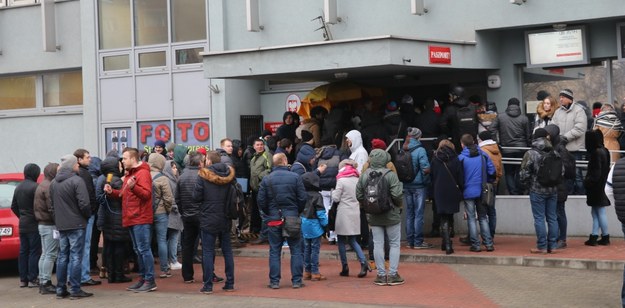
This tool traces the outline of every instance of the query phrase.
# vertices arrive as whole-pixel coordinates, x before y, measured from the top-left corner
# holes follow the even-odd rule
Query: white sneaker
[[[173,270],[178,270],[182,268],[182,265],[178,262],[176,261],[175,263],[171,263],[170,265],[170,269]]]

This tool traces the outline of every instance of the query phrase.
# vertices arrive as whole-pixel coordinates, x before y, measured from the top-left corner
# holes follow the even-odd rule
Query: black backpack
[[[559,154],[552,150],[544,154],[543,154],[539,162],[539,165],[537,173],[537,180],[542,186],[547,187],[552,187],[556,186],[562,182],[562,172],[563,164],[562,159]]]
[[[232,183],[228,184],[228,188],[226,196],[225,207],[225,214],[228,219],[236,219],[239,217],[239,213],[245,206],[245,199],[242,187],[238,182],[234,181]]]
[[[415,171],[413,167],[412,152],[422,146],[418,145],[417,146],[410,148],[405,152],[402,148],[394,155],[393,162],[396,168],[398,177],[401,182],[408,183],[412,182],[415,178],[417,174],[418,170]]]
[[[379,171],[375,170],[371,170],[368,174],[364,189],[363,210],[369,214],[381,214],[390,210],[392,206],[392,203],[389,199],[389,189],[387,181],[385,179],[385,175],[391,171],[387,169],[384,169]]]
[[[477,134],[478,128],[478,120],[476,110],[469,105],[465,107],[461,107],[456,110],[456,118],[458,131],[460,136],[466,134],[471,134],[474,138]]]

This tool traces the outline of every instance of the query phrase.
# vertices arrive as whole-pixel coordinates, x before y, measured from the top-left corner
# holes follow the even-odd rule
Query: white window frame
[[[140,48],[134,48],[134,69],[137,75],[141,74],[150,73],[159,73],[168,72],[171,65],[170,49],[165,46],[158,46],[160,47]],[[142,68],[140,67],[139,58],[140,54],[150,53],[154,52],[165,52],[165,62],[166,60],[165,66],[158,66]]]
[[[171,54],[170,58],[172,69],[176,71],[186,70],[203,69],[203,61],[198,63],[182,64],[176,64],[176,52],[179,50],[198,48],[203,48],[206,52],[206,43],[202,42],[198,44],[181,44],[173,45]]]
[[[132,74],[133,69],[135,60],[133,56],[131,56],[133,50],[123,50],[125,51],[105,52],[99,52],[99,75],[102,77],[113,76],[128,75]],[[122,56],[124,55],[128,56],[129,60],[129,66],[128,69],[104,71],[104,58],[114,56]]]
[[[8,6],[15,6],[30,5],[38,3],[38,1],[36,0],[8,0]]]

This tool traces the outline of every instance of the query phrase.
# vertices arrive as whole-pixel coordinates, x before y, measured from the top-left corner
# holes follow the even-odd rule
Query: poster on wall
[[[172,132],[171,121],[164,121],[142,122],[138,123],[138,131],[139,137],[138,144],[140,149],[151,152],[156,140],[161,140],[167,144],[170,142],[186,146],[192,150],[202,147],[210,149],[210,128],[208,119],[186,119],[184,120],[175,120]]]
[[[106,153],[115,150],[119,154],[128,146],[132,146],[131,137],[130,139],[131,133],[131,127],[117,127],[115,128],[106,128],[105,131],[106,149]]]

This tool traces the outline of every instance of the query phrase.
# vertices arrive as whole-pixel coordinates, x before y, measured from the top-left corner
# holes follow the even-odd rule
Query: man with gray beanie
[[[528,147],[531,143],[531,132],[528,118],[522,114],[519,100],[513,97],[509,99],[507,108],[504,113],[498,115],[489,128],[494,137],[498,135],[498,143],[503,147]],[[505,164],[504,167],[506,186],[510,195],[518,195],[522,194],[523,190],[520,185],[518,177],[519,169],[519,165],[515,164]],[[517,149],[505,149],[502,151],[503,157],[521,159],[525,151]]]
[[[91,206],[89,194],[85,182],[78,176],[79,166],[77,158],[70,154],[62,157],[59,171],[50,186],[51,207],[55,223],[60,235],[59,241],[60,249],[57,261],[57,282],[56,296],[60,299],[68,296],[72,299],[78,299],[94,295],[81,290],[81,268],[87,223],[87,221],[91,215]],[[67,289],[68,275],[71,288],[69,293]]]
[[[585,146],[585,133],[588,127],[587,117],[583,107],[574,102],[573,92],[569,89],[564,89],[559,93],[559,97],[561,105],[555,112],[552,119],[552,124],[557,125],[560,129],[560,138],[562,143],[566,144],[566,149],[574,156],[576,160],[584,160],[583,152],[579,151]],[[585,194],[583,187],[583,176],[581,168],[577,168],[575,180],[568,181],[569,194]]]

